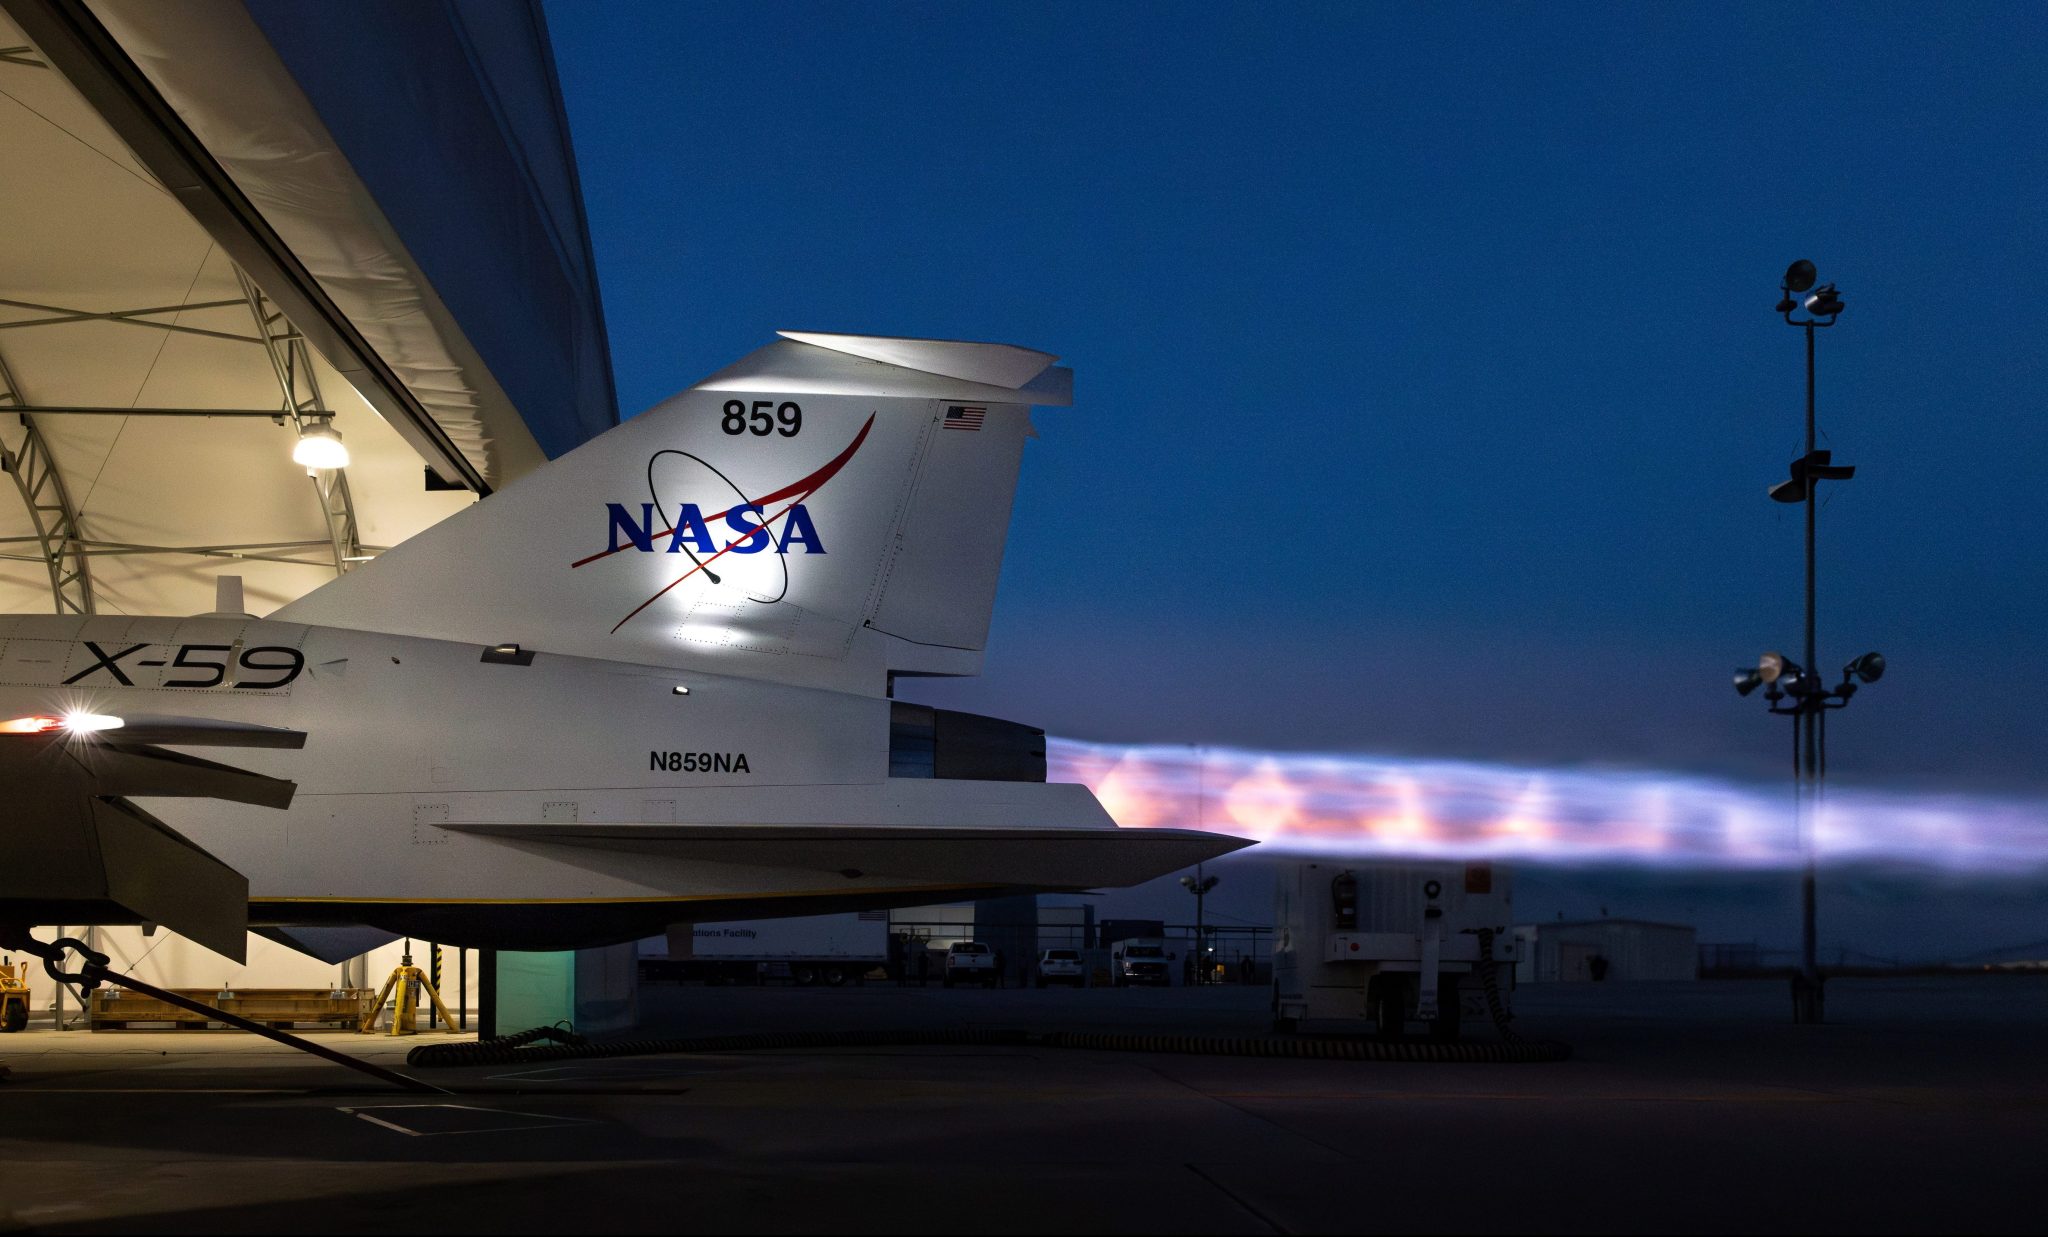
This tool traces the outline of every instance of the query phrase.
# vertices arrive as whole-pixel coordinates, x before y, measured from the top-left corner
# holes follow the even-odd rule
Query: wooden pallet
[[[170,989],[175,993],[280,1030],[300,1025],[356,1027],[373,992],[366,989],[241,989],[225,992],[215,989]],[[98,988],[92,992],[88,1013],[91,1030],[177,1029],[182,1030],[232,1029],[225,1024],[156,999],[115,988]]]

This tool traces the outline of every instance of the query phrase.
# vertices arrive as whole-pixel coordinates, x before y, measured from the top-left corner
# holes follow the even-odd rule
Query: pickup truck
[[[993,950],[985,943],[974,941],[959,941],[949,945],[944,964],[943,987],[952,988],[956,983],[979,982],[988,987],[995,987],[998,979]]]
[[[1112,987],[1141,986],[1173,986],[1176,954],[1168,950],[1166,942],[1158,938],[1133,938],[1118,942],[1112,947],[1111,968]]]

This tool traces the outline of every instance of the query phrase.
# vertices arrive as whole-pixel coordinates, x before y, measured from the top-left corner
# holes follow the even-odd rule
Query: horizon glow
[[[1276,849],[1348,856],[1524,859],[1554,864],[1618,864],[1665,868],[1777,870],[1804,862],[1792,788],[1649,770],[1551,769],[1471,761],[1252,751],[1227,748],[1090,743],[1047,737],[1048,780],[1086,784],[1120,826],[1196,828],[1250,838]],[[1821,863],[1891,862],[1958,871],[2017,871],[2048,868],[2048,801],[1947,793],[1831,788],[1816,813],[1813,848]]]

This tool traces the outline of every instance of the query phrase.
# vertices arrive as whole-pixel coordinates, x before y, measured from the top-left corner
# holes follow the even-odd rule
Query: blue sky
[[[1018,496],[986,675],[921,689],[931,702],[1018,717],[1070,736],[1780,773],[1787,735],[1726,685],[1735,665],[1799,640],[1799,514],[1763,498],[1800,446],[1801,342],[1771,312],[1785,263],[1806,256],[1842,287],[1850,309],[1820,343],[1822,443],[1862,470],[1823,513],[1822,664],[1882,648],[1893,669],[1831,728],[1831,775],[1856,780],[2048,787],[2034,640],[2048,623],[2041,348],[2048,249],[2048,42],[2034,6],[556,4],[548,10],[590,212],[624,411],[642,409],[789,328],[1005,340],[1058,352],[1078,371],[1076,407],[1040,413]]]

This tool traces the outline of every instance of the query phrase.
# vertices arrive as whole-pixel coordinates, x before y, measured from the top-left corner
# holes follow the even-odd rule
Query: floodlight
[[[1817,279],[1817,269],[1811,261],[1801,259],[1788,266],[1782,285],[1786,291],[1793,293],[1805,292],[1813,287]]]
[[[1811,296],[1807,297],[1804,303],[1808,312],[1816,316],[1831,317],[1842,312],[1844,305],[1834,284],[1830,283],[1822,286]]]
[[[1768,497],[1774,501],[1790,504],[1805,503],[1809,495],[1810,481],[1795,469],[1795,475],[1790,479],[1776,483],[1767,490]]]
[[[1773,691],[1786,691],[1798,694],[1806,673],[1804,668],[1784,655],[1774,651],[1765,653],[1759,660],[1757,674],[1762,683],[1771,686]]]
[[[1882,654],[1873,651],[1856,658],[1844,667],[1844,679],[1858,679],[1865,683],[1874,683],[1882,677],[1886,667],[1886,661]]]
[[[69,733],[74,735],[120,728],[125,724],[123,719],[117,716],[96,714],[82,711],[72,711],[64,714],[61,720],[64,729]]]
[[[326,470],[345,468],[350,464],[350,455],[339,434],[327,420],[319,420],[302,427],[292,453],[294,462],[309,469]]]
[[[1788,480],[1773,485],[1768,492],[1773,500],[1785,503],[1801,503],[1808,499],[1814,480],[1846,480],[1854,478],[1855,466],[1833,464],[1830,450],[1814,450],[1790,463]]]
[[[1763,684],[1764,680],[1758,669],[1740,669],[1733,675],[1733,685],[1738,694],[1745,697],[1752,693],[1759,686]]]

